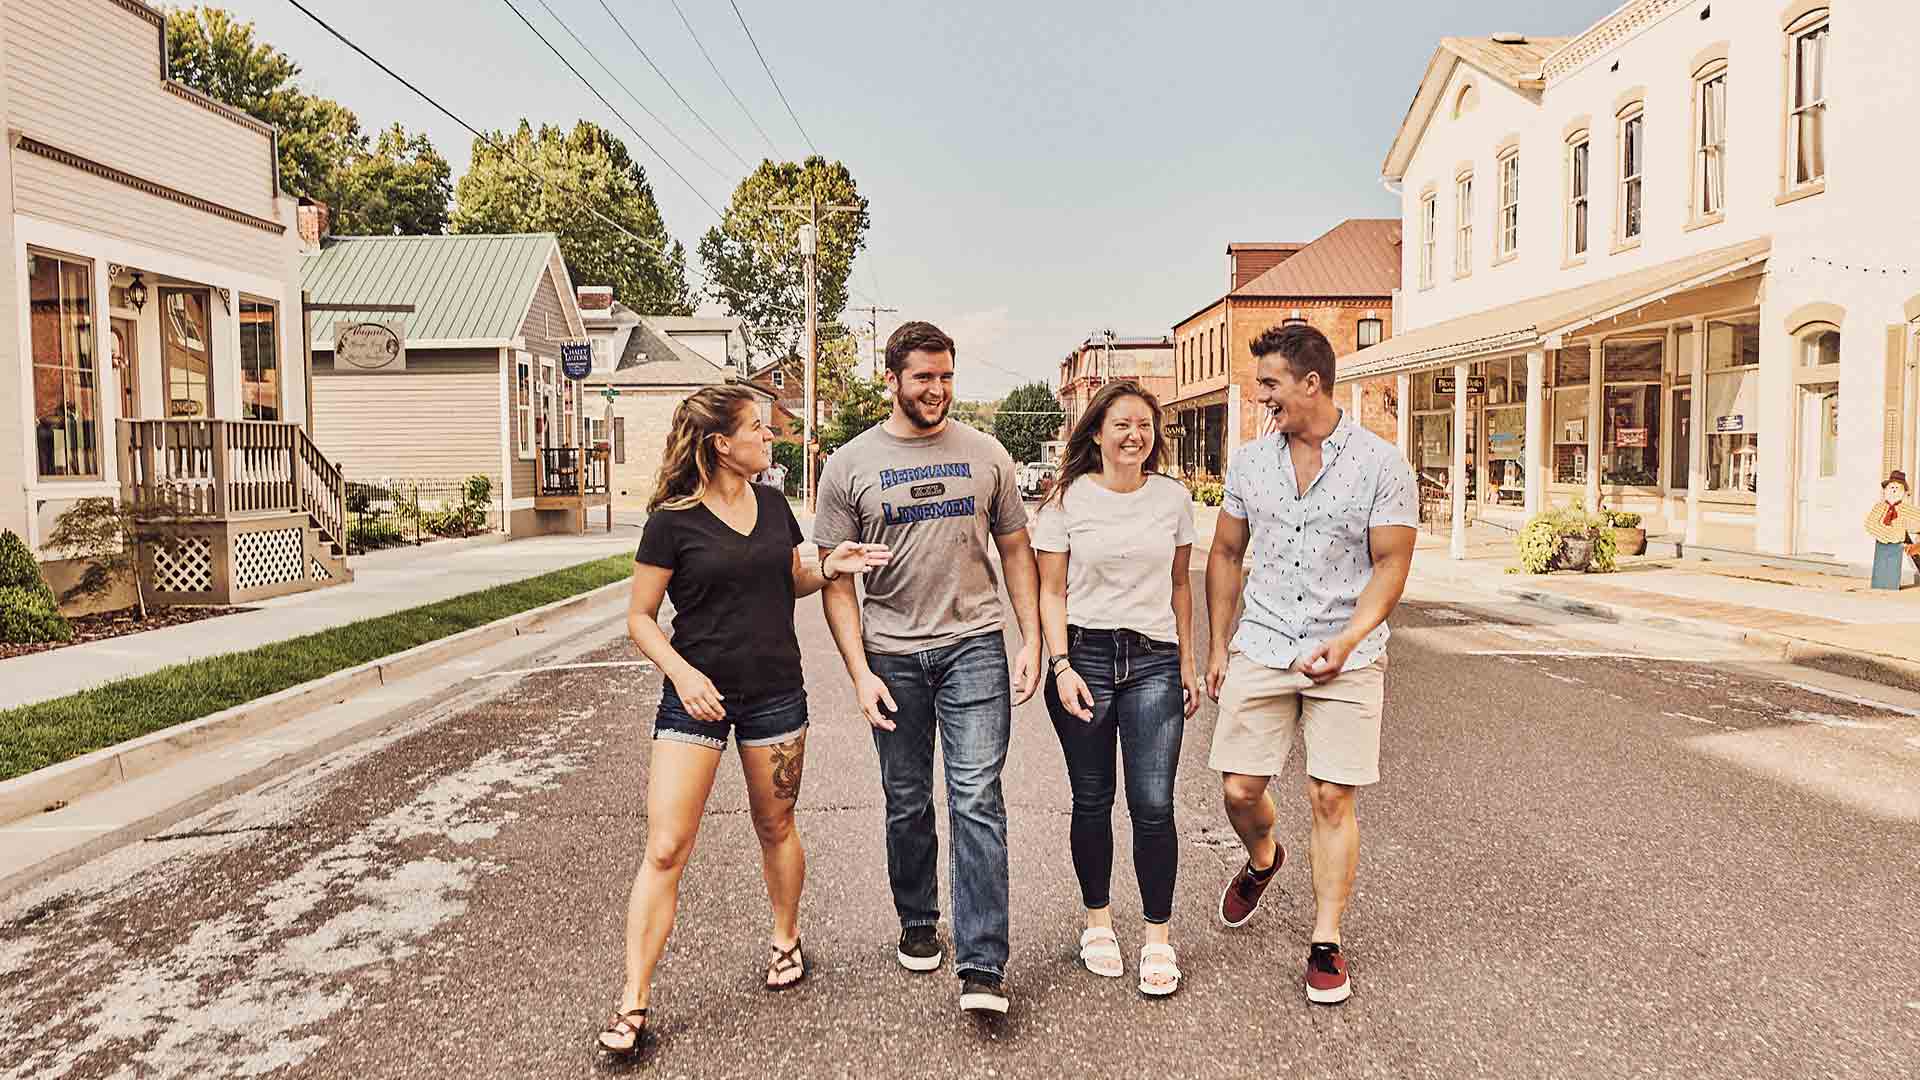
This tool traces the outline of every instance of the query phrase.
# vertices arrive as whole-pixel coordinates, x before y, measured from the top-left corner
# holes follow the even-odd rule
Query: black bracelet
[[[829,573],[827,568],[825,559],[822,559],[819,567],[819,572],[824,582],[831,582],[836,580],[840,575],[837,573]]]

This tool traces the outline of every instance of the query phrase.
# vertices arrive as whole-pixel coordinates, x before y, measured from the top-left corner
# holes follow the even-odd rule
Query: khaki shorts
[[[1307,774],[1316,779],[1355,787],[1377,783],[1386,657],[1366,667],[1344,672],[1331,681],[1318,687],[1300,671],[1272,669],[1237,653],[1231,657],[1223,685],[1208,766],[1220,772],[1272,777],[1284,771],[1296,731],[1304,729]]]

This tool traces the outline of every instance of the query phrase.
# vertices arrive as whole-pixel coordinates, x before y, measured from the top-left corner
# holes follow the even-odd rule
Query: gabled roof
[[[1379,297],[1388,298],[1400,283],[1400,255],[1398,244],[1401,226],[1399,219],[1351,219],[1335,227],[1286,260],[1231,293],[1235,297]]]
[[[592,386],[614,386],[694,388],[732,383],[748,386],[757,392],[771,396],[765,389],[735,378],[733,369],[719,365],[668,335],[662,324],[679,324],[688,321],[682,318],[642,316],[628,340],[626,348],[613,370],[592,375],[585,381]]]
[[[335,322],[394,321],[404,323],[409,347],[447,341],[504,343],[518,336],[541,278],[558,249],[554,233],[330,238],[319,251],[303,255],[302,284],[314,303],[414,304],[413,314],[366,312],[315,312],[312,336],[315,348],[331,349]]]
[[[1564,37],[1536,37],[1504,34],[1491,38],[1444,37],[1435,51],[1381,170],[1389,180],[1402,180],[1414,150],[1438,109],[1455,68],[1464,63],[1514,90],[1526,94],[1536,94],[1545,87],[1542,71],[1546,59],[1571,39]]]

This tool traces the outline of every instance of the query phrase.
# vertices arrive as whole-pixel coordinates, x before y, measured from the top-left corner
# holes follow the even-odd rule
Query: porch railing
[[[549,497],[565,497],[608,494],[608,456],[591,448],[571,447],[554,447],[541,450],[538,495]]]
[[[345,489],[341,471],[321,453],[301,426],[283,422],[173,419],[119,421],[122,493],[140,512],[155,516],[222,520],[252,515],[304,512],[336,547],[344,538]]]

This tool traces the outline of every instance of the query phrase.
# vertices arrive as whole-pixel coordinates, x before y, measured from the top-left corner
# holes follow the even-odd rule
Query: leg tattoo
[[[804,730],[792,740],[772,747],[771,752],[774,791],[777,797],[790,801],[796,800],[800,789],[803,769],[805,742]]]

